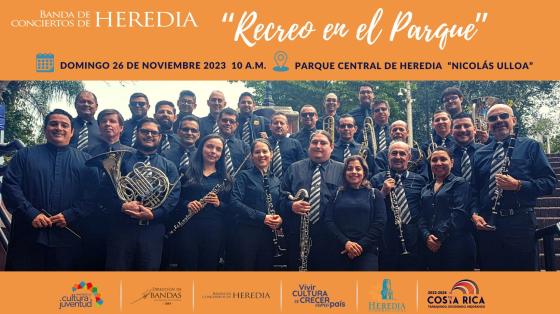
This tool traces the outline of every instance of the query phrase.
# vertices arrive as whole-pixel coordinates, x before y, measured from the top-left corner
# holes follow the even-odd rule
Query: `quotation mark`
[[[482,22],[486,22],[486,21],[488,14],[489,13],[482,13],[478,12],[476,18],[476,22],[480,22],[482,19]]]
[[[222,23],[229,22],[233,22],[234,17],[234,13],[230,13],[226,12],[226,14],[225,12],[222,19]]]

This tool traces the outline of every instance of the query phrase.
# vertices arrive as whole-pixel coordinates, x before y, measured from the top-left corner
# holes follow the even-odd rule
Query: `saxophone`
[[[285,239],[282,227],[275,229],[271,229],[273,236],[273,242],[275,249],[275,253],[274,257],[278,257],[282,256],[284,251],[286,251],[285,244]],[[274,210],[272,197],[269,188],[269,181],[267,176],[265,173],[263,188],[265,193],[265,197],[267,205],[267,211],[269,215],[276,215],[276,211]]]
[[[504,158],[504,161],[501,168],[497,174],[508,175],[511,159],[516,142],[517,136],[519,130],[519,126],[515,125],[514,131],[509,140],[508,149],[506,154]],[[491,215],[488,220],[487,226],[494,231],[496,230],[495,222],[495,218],[498,214],[497,209],[500,204],[503,193],[503,189],[499,188],[496,186],[494,194],[495,198],[494,204],[491,210]]]
[[[300,231],[300,256],[301,264],[298,271],[307,271],[307,262],[310,251],[311,245],[312,245],[310,237],[309,229],[310,221],[309,212],[301,216]],[[309,197],[309,193],[305,189],[301,189],[297,191],[296,196],[288,195],[288,200],[295,201],[304,200]]]
[[[401,182],[396,182],[394,187],[390,192],[391,209],[393,213],[395,221],[395,225],[397,226],[399,233],[399,239],[401,244],[402,250],[401,255],[406,255],[411,254],[407,250],[404,235],[403,227],[403,223],[401,215],[401,210],[398,203],[395,191],[396,186]],[[386,179],[392,178],[389,170],[387,170],[386,175]]]

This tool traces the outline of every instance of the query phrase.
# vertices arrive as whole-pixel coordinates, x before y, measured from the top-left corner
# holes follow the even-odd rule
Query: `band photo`
[[[560,247],[553,242],[560,232],[560,105],[560,82],[552,81],[140,81],[136,82],[66,81],[0,81],[1,175],[0,269],[11,271],[523,271],[554,270],[560,261]]]

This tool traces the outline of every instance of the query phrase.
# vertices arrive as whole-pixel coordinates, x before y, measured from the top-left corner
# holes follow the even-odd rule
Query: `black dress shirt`
[[[212,130],[213,132],[214,125],[216,125],[217,120],[210,114],[208,114],[208,115],[199,119],[199,125],[200,137],[201,139],[205,137],[207,135],[213,133]]]
[[[347,143],[340,139],[335,142],[333,151],[331,155],[331,159],[341,162],[344,162],[344,155],[345,145],[348,145],[351,155],[359,155],[361,145],[357,143],[353,140]],[[369,168],[369,174],[365,174],[368,176],[375,174],[377,172],[376,167],[374,161],[373,155],[368,147],[367,151],[366,162]]]
[[[484,146],[484,144],[474,143],[474,141],[464,146],[460,146],[457,142],[451,151],[454,162],[453,164],[452,173],[456,176],[462,176],[462,170],[461,165],[463,154],[463,147],[467,147],[467,153],[470,159],[471,163],[471,170],[473,166],[473,158],[475,151]]]
[[[266,196],[264,188],[264,178],[259,169],[253,166],[253,169],[245,170],[239,173],[235,180],[231,198],[231,207],[235,214],[238,223],[261,227],[265,230],[270,228],[264,224],[265,217],[268,213],[268,206],[266,200]],[[272,175],[268,175],[269,190],[272,197],[272,203],[276,214],[281,215],[280,210],[280,180]]]
[[[424,154],[422,160],[418,161],[420,157],[420,154],[417,148],[411,148],[411,161],[415,163],[415,169],[411,172],[424,176],[427,180],[427,176],[425,168],[426,166],[426,157]],[[375,159],[375,165],[376,173],[382,172],[385,173],[388,168],[388,149],[378,152],[377,156]]]
[[[126,145],[131,147],[135,144],[133,143],[132,142],[132,138],[134,131],[134,129],[139,121],[145,117],[142,117],[137,119],[133,118],[126,120],[123,125],[123,132],[121,133],[120,142],[124,145]]]
[[[85,161],[90,158],[88,154],[69,146],[60,148],[48,143],[25,148],[19,151],[11,161],[4,176],[2,186],[2,194],[4,202],[13,215],[12,225],[11,244],[22,243],[23,239],[50,247],[68,247],[76,244],[79,239],[66,229],[57,227],[45,228],[33,228],[31,222],[38,214],[52,215],[63,214],[69,227],[74,227],[76,223],[86,218],[94,207],[95,195],[91,193],[98,181],[97,170],[85,166]],[[39,210],[44,209],[46,213]]]
[[[196,151],[196,146],[194,145],[190,147],[185,147],[179,144],[171,147],[170,149],[163,152],[161,155],[171,161],[176,166],[180,173],[184,173],[187,167],[180,168],[180,162],[185,152],[188,150],[190,163],[193,159]]]
[[[272,135],[269,139],[273,151],[277,144],[280,145],[280,152],[282,159],[282,169],[284,174],[289,166],[297,161],[305,159],[307,155],[304,151],[299,141],[293,138],[285,137],[278,138]]]
[[[439,191],[434,192],[435,179],[424,187],[421,193],[421,207],[420,232],[424,243],[430,234],[435,235],[443,244],[448,237],[464,233],[468,233],[471,225],[470,219],[471,215],[467,208],[470,200],[470,189],[469,185],[464,178],[450,174],[445,180]]]
[[[103,142],[101,138],[98,124],[95,119],[92,119],[88,121],[87,120],[86,125],[88,129],[88,144],[87,148],[93,147]],[[77,148],[79,136],[80,132],[84,126],[84,122],[85,120],[78,116],[78,117],[73,118],[72,122],[73,128],[73,135],[70,142],[70,146]]]
[[[538,142],[527,138],[517,138],[509,169],[509,175],[516,179],[521,180],[521,189],[519,192],[513,191],[503,191],[502,199],[499,209],[508,209],[531,208],[535,206],[537,198],[552,193],[557,183],[557,178]],[[496,143],[494,138],[490,143],[477,150],[474,154],[472,166],[473,172],[471,186],[472,186],[473,198],[472,210],[487,218],[493,205],[489,196],[489,185],[490,169]],[[507,152],[508,139],[504,143],[504,151]]]
[[[297,133],[291,134],[290,138],[291,138],[295,139],[299,141],[303,150],[306,151],[308,150],[310,143],[310,137],[312,133],[316,131],[316,129],[312,129],[302,128]]]
[[[245,158],[250,152],[250,148],[248,144],[245,143],[241,140],[233,136],[225,139],[228,146],[232,160],[234,171],[236,171],[239,167]],[[242,169],[248,169],[252,167],[252,163],[250,161],[246,161]],[[225,150],[223,150],[221,154],[225,154]]]
[[[264,117],[253,114],[247,116],[240,114],[239,117],[239,123],[235,135],[238,139],[242,139],[243,126],[248,119],[250,119],[249,127],[251,140],[251,143],[256,139],[261,137],[259,133],[264,132],[266,133],[269,132],[270,120]]]

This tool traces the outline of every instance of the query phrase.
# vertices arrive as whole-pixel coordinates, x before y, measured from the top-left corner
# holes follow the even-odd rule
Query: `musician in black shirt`
[[[269,168],[272,158],[272,149],[267,141],[263,139],[256,139],[251,146],[251,158],[254,165],[253,169],[243,171],[236,177],[231,198],[231,206],[238,224],[235,237],[235,264],[234,269],[241,270],[272,270],[273,262],[273,256],[277,253],[284,253],[273,242],[274,230],[279,228],[283,221],[280,215],[280,180],[269,172]],[[268,212],[271,205],[274,214]]]
[[[278,112],[273,114],[271,118],[272,122],[270,126],[272,135],[269,139],[274,154],[271,166],[271,170],[279,179],[283,179],[283,174],[291,164],[307,157],[299,141],[293,138],[287,137],[288,129],[288,120],[286,115],[280,112]]]
[[[178,169],[180,173],[184,173],[189,165],[191,160],[194,156],[196,149],[196,144],[200,137],[198,118],[191,115],[184,116],[177,129],[177,137],[179,145],[176,145],[165,151],[161,154],[174,163]]]
[[[385,201],[387,212],[387,223],[384,230],[383,243],[380,254],[380,270],[390,271],[399,270],[421,270],[425,269],[421,254],[423,243],[419,238],[420,197],[422,188],[427,184],[424,177],[416,173],[407,170],[408,163],[411,157],[411,148],[407,143],[400,141],[393,141],[389,147],[389,177],[387,171],[380,172],[371,179],[373,186],[381,190]],[[402,239],[400,233],[401,229],[396,223],[395,214],[396,209],[402,222]],[[390,191],[394,191],[395,203],[394,205]],[[403,254],[406,248],[407,254]]]
[[[473,175],[472,179],[473,201],[472,208],[473,214],[472,219],[476,227],[479,246],[479,262],[481,270],[537,270],[537,242],[535,238],[536,220],[534,209],[538,197],[552,193],[557,181],[555,174],[541,148],[536,141],[526,138],[518,138],[513,149],[508,170],[508,175],[501,174],[502,161],[507,153],[512,131],[517,121],[510,106],[503,104],[495,104],[488,112],[488,125],[492,138],[489,143],[476,151],[473,158]],[[491,215],[491,210],[495,203],[495,188],[503,189],[503,194],[496,209],[494,217],[495,231],[486,224]]]
[[[468,182],[462,177],[457,177],[451,173],[453,162],[449,151],[441,147],[437,147],[429,158],[434,176],[434,180],[424,187],[421,193],[421,211],[420,228],[421,238],[425,245],[424,249],[428,270],[439,270],[443,271],[462,270],[466,271],[474,270],[476,256],[474,239],[470,231],[469,213],[468,206],[470,197],[470,190]]]
[[[361,145],[355,142],[354,135],[357,130],[354,118],[348,114],[344,114],[336,123],[337,134],[339,134],[339,139],[335,141],[335,146],[331,155],[331,159],[344,163],[344,159],[350,156],[360,154]],[[369,148],[365,146],[364,156],[365,154],[366,163],[368,164],[369,174],[366,174],[366,177],[376,173],[374,162],[374,157]]]
[[[299,141],[304,151],[305,151],[309,148],[310,138],[311,134],[316,131],[316,124],[318,120],[318,115],[316,109],[312,105],[306,104],[300,110],[300,114],[299,116],[301,129],[298,132],[291,135],[290,137],[295,139]]]
[[[383,197],[379,190],[373,189],[367,177],[368,167],[364,159],[359,156],[351,156],[345,160],[344,185],[338,189],[333,200],[328,204],[325,215],[325,223],[328,229],[336,239],[336,250],[332,253],[336,254],[334,269],[341,270],[373,271],[378,270],[378,254],[384,227],[387,219]]]
[[[209,134],[217,132],[218,128],[217,122],[219,113],[226,107],[227,103],[224,96],[223,92],[214,89],[211,93],[207,101],[207,104],[209,108],[209,113],[207,116],[200,118],[200,128],[201,138],[202,138]]]
[[[131,112],[132,117],[124,122],[124,129],[121,135],[120,142],[125,145],[129,146],[133,145],[136,139],[137,125],[140,120],[147,117],[147,113],[150,107],[148,98],[145,94],[141,93],[134,93],[130,96],[129,103],[129,108]]]
[[[181,191],[181,197],[177,210],[183,217],[189,212],[195,213],[192,219],[182,228],[178,230],[175,234],[179,243],[178,262],[178,268],[182,270],[217,270],[223,246],[225,228],[224,224],[233,222],[224,220],[228,204],[232,181],[231,177],[226,172],[223,152],[224,142],[223,138],[216,134],[210,134],[201,140],[198,148],[187,170]],[[217,184],[221,184],[224,188],[218,188]],[[212,191],[215,187],[218,191]]]

